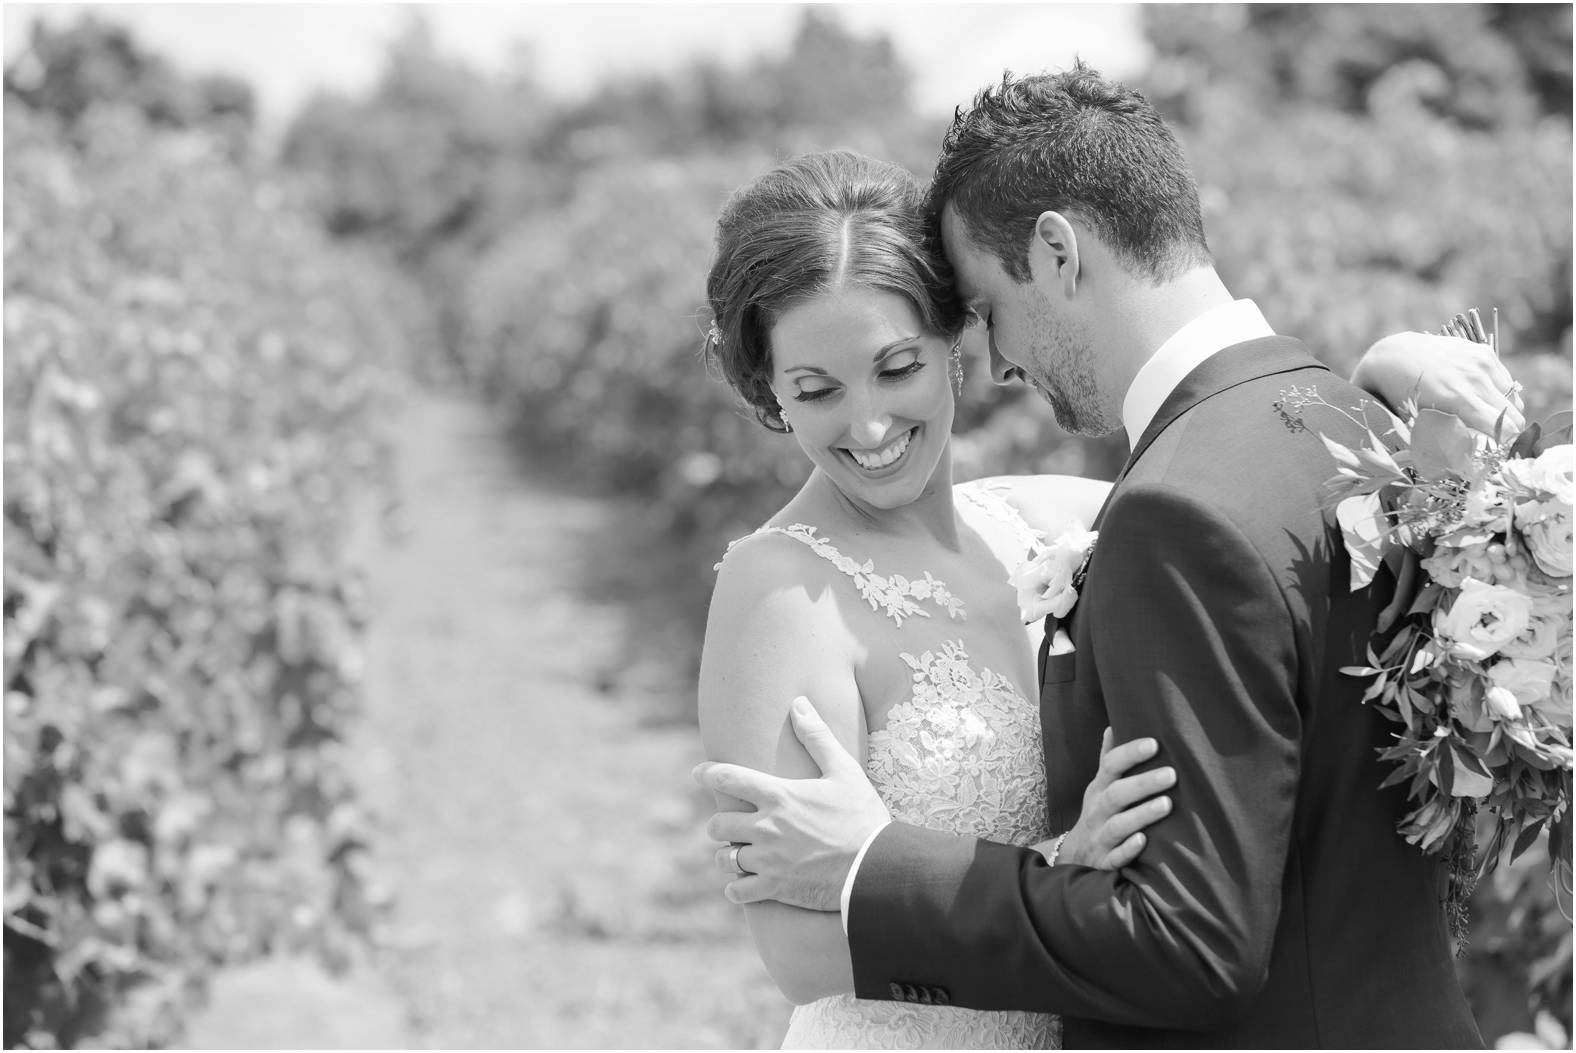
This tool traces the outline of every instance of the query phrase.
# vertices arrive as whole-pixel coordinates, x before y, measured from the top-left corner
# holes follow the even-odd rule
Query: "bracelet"
[[[1069,830],[1057,837],[1047,858],[1048,866],[1055,866],[1064,843],[1070,832]]]

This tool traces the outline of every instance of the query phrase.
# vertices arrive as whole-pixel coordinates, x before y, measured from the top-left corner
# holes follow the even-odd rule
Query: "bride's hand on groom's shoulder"
[[[1171,813],[1171,798],[1162,794],[1176,783],[1175,770],[1167,766],[1129,776],[1128,772],[1156,756],[1159,745],[1152,739],[1144,738],[1113,746],[1113,733],[1108,727],[1103,737],[1099,770],[1084,792],[1082,812],[1076,825],[1059,840],[1037,846],[1053,864],[1074,864],[1109,870],[1131,864],[1142,852],[1147,840],[1144,830]]]
[[[1514,436],[1525,424],[1519,386],[1491,346],[1458,337],[1403,331],[1380,339],[1367,350],[1352,374],[1351,382],[1382,399],[1393,410],[1409,400],[1422,409],[1432,409],[1455,415],[1470,427],[1491,435],[1502,412],[1505,416],[1505,433]]]

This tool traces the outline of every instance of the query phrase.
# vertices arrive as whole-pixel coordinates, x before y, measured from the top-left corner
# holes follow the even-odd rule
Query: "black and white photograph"
[[[1572,1049],[1573,6],[1569,4],[580,3],[10,3],[3,6],[5,1049]]]

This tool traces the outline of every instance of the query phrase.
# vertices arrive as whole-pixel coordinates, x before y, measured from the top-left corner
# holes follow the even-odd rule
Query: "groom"
[[[1116,872],[1046,864],[1038,852],[893,823],[856,764],[835,756],[817,717],[796,707],[796,729],[827,772],[820,780],[783,781],[729,765],[703,765],[696,775],[709,788],[751,801],[758,811],[714,816],[712,836],[745,844],[730,895],[844,912],[858,997],[1062,1013],[1067,1047],[1482,1047],[1456,975],[1443,911],[1444,869],[1395,833],[1405,805],[1401,788],[1383,790],[1375,750],[1389,741],[1381,718],[1361,703],[1361,683],[1338,669],[1361,662],[1383,597],[1349,590],[1347,557],[1320,497],[1334,466],[1315,431],[1352,445],[1357,425],[1334,411],[1300,425],[1278,406],[1294,386],[1362,418],[1361,393],[1323,367],[1298,340],[1275,335],[1251,301],[1233,299],[1212,267],[1195,188],[1174,138],[1144,98],[1080,65],[1066,74],[1005,80],[957,117],[944,145],[931,193],[960,292],[988,327],[994,378],[1032,383],[1068,430],[1092,435],[1125,428],[1133,452],[1095,526],[1100,536],[1070,628],[1074,651],[1040,656],[1042,723],[1054,829],[1072,827],[1108,725],[1118,742],[1153,736],[1177,774],[1173,814],[1151,829],[1138,861]]]

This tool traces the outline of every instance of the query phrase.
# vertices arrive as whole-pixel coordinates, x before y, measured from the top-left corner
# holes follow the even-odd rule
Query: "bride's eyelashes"
[[[925,363],[916,359],[915,361],[905,366],[882,371],[879,376],[884,379],[904,379],[916,374],[925,367]]]
[[[918,374],[927,364],[916,355],[915,359],[906,365],[882,370],[877,374],[880,379],[891,381],[900,381]],[[817,402],[831,395],[839,389],[832,387],[802,390],[792,396],[797,402]]]
[[[794,400],[803,403],[821,401],[835,392],[836,388],[823,388],[810,390],[802,390],[792,396]]]

